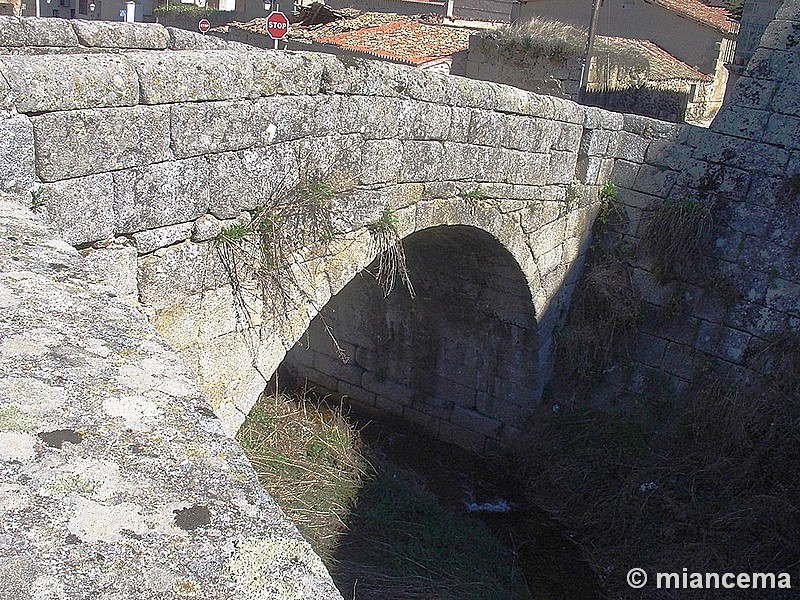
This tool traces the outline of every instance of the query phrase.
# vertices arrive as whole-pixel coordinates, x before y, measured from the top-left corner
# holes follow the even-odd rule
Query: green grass
[[[391,207],[385,206],[379,218],[367,227],[374,233],[379,233],[392,232],[396,231],[399,222],[395,211]]]
[[[336,409],[281,397],[264,397],[253,407],[237,437],[259,476],[260,481],[320,555],[346,598],[438,599],[443,600],[529,600],[531,596],[511,550],[504,546],[484,522],[460,509],[444,508],[418,477],[393,465],[380,449],[365,449],[356,428]]]

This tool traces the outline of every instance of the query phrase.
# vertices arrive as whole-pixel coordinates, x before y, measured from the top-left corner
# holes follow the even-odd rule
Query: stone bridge
[[[735,94],[736,108],[723,111],[711,132],[612,113],[489,83],[439,76],[393,65],[307,54],[259,51],[156,25],[3,18],[0,22],[0,193],[0,374],[0,556],[0,587],[8,597],[137,597],[338,598],[322,565],[260,487],[231,436],[281,363],[282,376],[419,424],[434,436],[480,451],[509,445],[540,397],[551,367],[553,338],[579,276],[601,185],[613,177],[630,220],[626,237],[636,242],[643,213],[666,198],[718,193],[733,209],[716,246],[726,267],[745,283],[739,308],[722,316],[697,303],[684,328],[648,322],[638,363],[685,382],[708,356],[739,370],[747,343],[765,339],[774,320],[747,315],[793,316],[797,305],[795,272],[774,274],[774,256],[790,252],[781,234],[786,211],[773,198],[797,187],[797,77],[779,66],[796,58],[792,34],[800,21],[797,2],[787,2]],[[399,282],[388,296],[371,279],[381,274],[380,259],[405,262],[416,298]],[[635,278],[652,279],[648,264],[636,263]],[[757,253],[766,243],[774,254]]]
[[[421,424],[434,436],[482,451],[487,442],[508,443],[540,395],[549,365],[553,330],[575,284],[600,185],[608,180],[616,159],[636,151],[646,142],[629,131],[645,121],[499,85],[443,76],[375,61],[343,62],[333,56],[259,51],[162,27],[53,21],[47,45],[61,50],[57,63],[49,52],[1,57],[0,68],[13,116],[3,124],[17,168],[13,186],[36,189],[37,205],[65,240],[81,249],[97,271],[111,274],[121,295],[135,301],[188,367],[230,433],[235,431],[288,351],[287,369],[300,379],[378,411],[389,412]],[[293,283],[284,302],[271,308],[252,307],[263,327],[243,322],[216,249],[221,228],[253,220],[257,208],[296,202],[308,186],[329,188],[329,232],[294,249]],[[400,289],[386,299],[358,281],[346,293],[341,290],[384,250],[373,228],[384,216],[406,245],[410,275],[419,295],[413,303]],[[31,46],[32,21],[6,22],[4,46]],[[302,337],[320,310],[336,342],[313,328]],[[674,134],[672,126],[650,125],[655,136]]]

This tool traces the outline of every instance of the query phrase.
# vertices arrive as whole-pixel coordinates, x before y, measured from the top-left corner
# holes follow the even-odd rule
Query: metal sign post
[[[588,83],[589,74],[593,49],[599,17],[600,10],[603,0],[593,0],[591,19],[589,31],[582,69],[578,95],[578,102],[582,103],[584,101],[586,90]]]

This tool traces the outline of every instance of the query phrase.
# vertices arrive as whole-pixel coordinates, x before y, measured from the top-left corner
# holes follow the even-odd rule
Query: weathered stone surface
[[[178,359],[137,311],[88,279],[85,265],[75,251],[52,237],[18,203],[0,200],[0,230],[14,233],[0,238],[0,340],[0,404],[18,416],[16,423],[5,418],[1,427],[0,471],[15,500],[4,500],[0,534],[3,540],[3,588],[24,595],[36,588],[72,597],[97,589],[117,597],[144,598],[176,593],[218,598],[256,598],[341,599],[324,567],[259,483],[240,447],[224,432]],[[64,568],[64,561],[96,565],[99,546],[105,556],[128,557],[114,562],[112,570]],[[65,434],[59,444],[51,443],[44,434],[60,431]],[[189,522],[184,517],[190,512],[204,517]]]
[[[126,108],[113,108],[46,113],[32,118],[35,133],[37,174],[44,181],[51,181],[164,161],[171,159],[169,120],[169,107],[157,107],[137,106]],[[72,148],[69,153],[64,152],[64,148]]]
[[[29,46],[40,47],[73,47],[78,46],[78,40],[72,28],[70,21],[57,19],[29,17],[23,18],[7,16],[0,16],[0,46],[13,47]]]
[[[177,242],[188,240],[190,238],[193,226],[193,223],[179,223],[181,224],[167,226],[134,233],[131,236],[139,254],[146,254],[163,247],[171,245]]]
[[[504,129],[507,133],[502,143],[506,148],[538,153],[549,151],[560,134],[560,123],[529,117],[509,117],[506,121],[507,125]]]
[[[320,91],[323,80],[323,71],[331,66],[337,67],[341,65],[335,57],[321,56],[304,52],[293,52],[268,50],[250,52],[246,57],[251,66],[253,74],[252,81],[252,91],[255,96],[270,96],[276,94],[301,95],[316,94]]]
[[[428,140],[437,140],[447,139],[451,118],[451,107],[430,103],[420,103],[407,100],[401,100],[396,102],[399,107],[397,118],[397,136],[405,139]]]
[[[141,52],[127,54],[127,58],[134,66],[139,77],[141,94],[140,102],[144,104],[157,104],[250,98],[253,93],[253,69],[251,64],[240,51],[202,51]]]
[[[368,141],[364,143],[362,158],[362,167],[360,177],[360,183],[368,185],[379,183],[397,183],[400,164],[397,159],[402,153],[403,142],[396,140],[382,140]]]
[[[61,181],[42,185],[38,191],[45,210],[55,229],[64,240],[74,245],[81,245],[110,237],[114,235],[114,220],[112,174],[106,173]],[[91,189],[91,194],[86,192]]]
[[[194,222],[192,230],[191,240],[195,242],[199,242],[211,240],[221,233],[224,223],[211,215],[206,214],[202,216]]]
[[[139,259],[138,277],[141,303],[147,307],[155,309],[161,309],[175,305],[175,298],[188,297],[223,286],[228,282],[223,269],[211,243],[186,242],[158,250],[153,254],[145,256]]]
[[[4,140],[0,148],[0,191],[22,191],[31,189],[36,179],[35,168],[33,137],[33,128],[28,118],[18,115],[0,113],[0,139]]]
[[[168,48],[170,37],[165,27],[155,24],[134,23],[76,19],[72,21],[72,25],[81,44],[88,47],[140,49],[151,49],[158,50]]]
[[[196,219],[208,211],[209,201],[209,167],[205,158],[194,158],[119,171],[113,173],[114,193],[115,233],[129,233],[171,225]]]
[[[398,176],[398,181],[405,182],[434,181],[438,179],[442,169],[443,148],[441,142],[412,141],[403,142],[403,153]]]
[[[244,210],[251,210],[258,206],[267,206],[272,197],[290,190],[299,181],[299,170],[298,159],[291,147],[284,145],[273,147],[218,154],[210,158],[209,201],[209,210],[216,217],[222,219],[235,218]]]
[[[10,86],[12,94],[12,103],[18,112],[28,113],[114,106],[131,106],[137,104],[139,99],[139,88],[137,76],[127,61],[117,56],[95,54],[91,55],[71,55],[61,56],[56,60],[49,56],[0,56],[0,73]],[[65,77],[65,71],[70,75]]]
[[[179,28],[173,27],[166,27],[169,37],[169,48],[173,50],[218,50],[231,49],[231,45],[224,40],[210,35],[205,35]]]
[[[252,146],[262,133],[259,123],[254,120],[254,107],[252,101],[231,101],[175,104],[171,108],[171,132],[172,148],[176,158],[182,158],[210,153],[239,150]]]
[[[134,305],[138,299],[137,270],[137,253],[135,247],[129,244],[121,244],[116,242],[103,248],[87,250],[84,256],[88,269],[99,278],[99,280],[111,286],[120,298]]]

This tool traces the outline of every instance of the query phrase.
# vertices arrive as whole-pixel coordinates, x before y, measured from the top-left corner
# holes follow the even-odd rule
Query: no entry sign
[[[200,32],[204,34],[209,31],[211,25],[210,24],[209,20],[205,18],[203,18],[199,20],[198,24],[198,28]]]
[[[286,16],[281,12],[273,11],[268,16],[266,20],[266,29],[267,33],[272,39],[277,40],[284,38],[288,33],[289,22]]]

